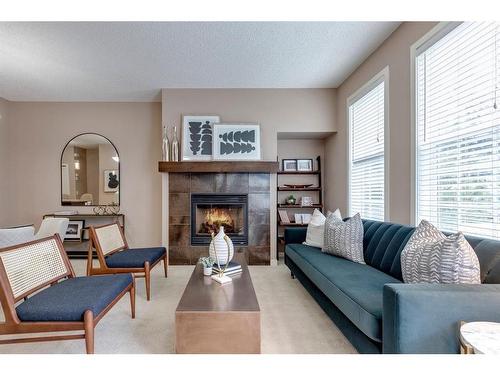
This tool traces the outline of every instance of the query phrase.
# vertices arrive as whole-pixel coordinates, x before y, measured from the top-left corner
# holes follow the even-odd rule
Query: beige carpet
[[[261,310],[262,353],[355,353],[357,352],[297,280],[292,280],[287,267],[282,264],[276,267],[251,266],[250,271]],[[95,338],[95,353],[174,353],[174,312],[182,293],[193,270],[193,266],[170,266],[168,279],[162,276],[163,267],[156,267],[153,272],[152,285],[152,301],[146,302],[145,297],[144,279],[137,279],[137,294],[136,319],[132,320],[130,316],[129,297],[125,297],[106,315],[96,327]],[[0,353],[85,353],[84,340],[67,341],[9,345],[0,345]],[[76,275],[84,275],[85,261],[73,260]],[[0,312],[0,320],[4,317]]]

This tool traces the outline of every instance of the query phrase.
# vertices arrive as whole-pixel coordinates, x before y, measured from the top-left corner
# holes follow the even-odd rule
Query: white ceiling
[[[0,26],[0,97],[15,101],[145,101],[160,100],[160,88],[335,88],[399,26],[399,22],[159,22],[80,22],[14,23],[2,22]]]

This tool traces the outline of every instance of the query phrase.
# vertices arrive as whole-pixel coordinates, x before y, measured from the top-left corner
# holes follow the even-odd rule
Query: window
[[[360,94],[355,96],[348,101],[348,109],[350,144],[350,155],[349,162],[350,166],[349,181],[349,214],[353,215],[359,212],[362,218],[383,221],[385,216],[385,208],[384,204],[385,198],[385,159],[384,134],[386,118],[385,113],[385,78],[388,70],[385,70],[362,90]]]
[[[490,22],[465,22],[443,32],[438,40],[433,41],[423,48],[416,48],[415,71],[416,177],[416,223],[425,218],[444,231],[461,231],[468,234],[500,239],[500,119],[498,105],[500,57],[500,45],[499,24]]]

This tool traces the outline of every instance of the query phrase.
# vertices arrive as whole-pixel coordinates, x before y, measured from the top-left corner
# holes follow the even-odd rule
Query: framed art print
[[[118,191],[119,183],[119,175],[118,170],[104,170],[104,192],[116,192]]]
[[[213,129],[213,160],[261,160],[260,134],[260,125],[256,124],[214,124]]]
[[[182,138],[182,160],[187,161],[193,161],[212,160],[213,124],[220,122],[219,116],[205,115],[183,115]]]
[[[297,171],[313,171],[313,160],[311,159],[297,159]]]
[[[283,167],[283,171],[288,172],[297,171],[297,160],[295,159],[283,159],[282,161]]]
[[[65,234],[64,241],[72,241],[81,242],[82,240],[83,230],[85,221],[83,220],[70,220]]]

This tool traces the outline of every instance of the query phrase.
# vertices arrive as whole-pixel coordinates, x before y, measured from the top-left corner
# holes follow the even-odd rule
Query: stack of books
[[[230,261],[226,268],[224,272],[224,275],[229,276],[238,274],[242,272],[242,268],[240,264],[236,262],[232,261]],[[220,270],[218,265],[214,263],[212,273],[215,274],[219,274]],[[221,266],[221,269],[224,270],[225,266]]]

